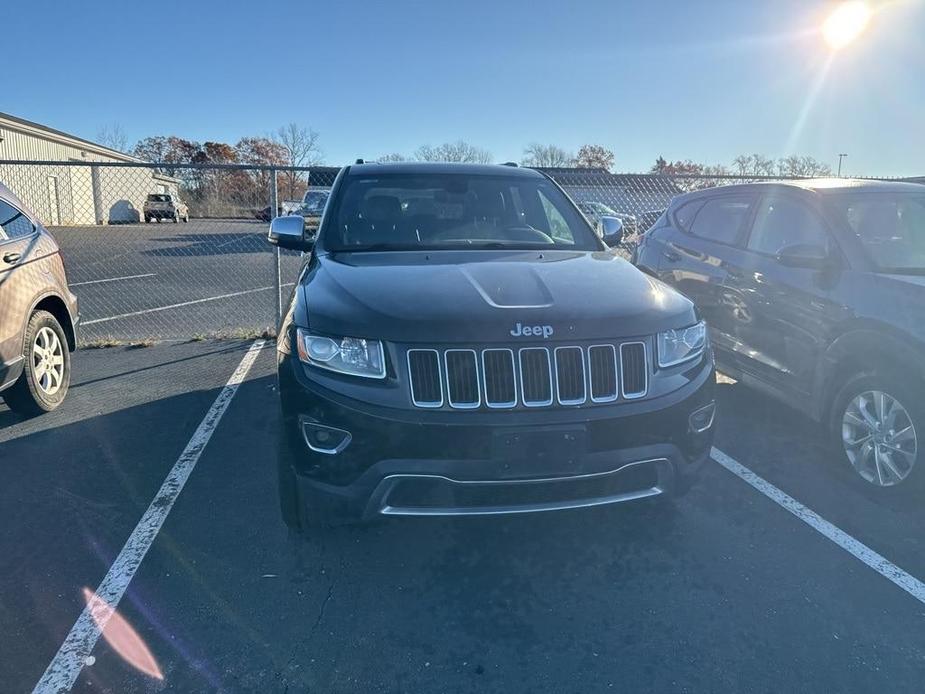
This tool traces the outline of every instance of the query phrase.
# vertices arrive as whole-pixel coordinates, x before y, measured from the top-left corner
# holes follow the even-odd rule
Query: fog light
[[[689,423],[691,431],[698,434],[706,431],[712,426],[715,413],[715,402],[712,402],[707,405],[699,408],[690,414]]]
[[[331,455],[340,453],[349,445],[353,436],[347,431],[319,424],[306,418],[300,420],[303,438],[307,446],[313,451],[320,453]]]

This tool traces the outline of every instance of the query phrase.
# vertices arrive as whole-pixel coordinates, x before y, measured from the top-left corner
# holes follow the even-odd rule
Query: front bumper
[[[552,408],[531,411],[443,412],[378,407],[348,399],[319,386],[308,377],[303,365],[288,355],[280,354],[279,376],[284,444],[301,502],[326,516],[365,519],[382,516],[496,515],[604,505],[659,495],[683,493],[689,488],[710,451],[713,427],[698,433],[690,428],[691,413],[714,402],[713,359],[705,358],[684,388],[659,398],[585,408]],[[332,455],[311,451],[302,432],[304,425],[318,424],[351,433],[349,445]]]

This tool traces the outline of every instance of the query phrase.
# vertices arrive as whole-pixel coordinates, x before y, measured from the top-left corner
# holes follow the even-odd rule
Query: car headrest
[[[378,195],[367,198],[364,202],[362,215],[365,219],[372,223],[391,222],[395,222],[401,215],[401,205],[399,199],[394,196]]]

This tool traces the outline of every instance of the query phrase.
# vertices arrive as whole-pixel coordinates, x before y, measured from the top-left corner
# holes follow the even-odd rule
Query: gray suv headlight
[[[701,355],[704,350],[706,342],[706,324],[702,321],[694,325],[684,328],[670,330],[658,333],[657,342],[658,365],[662,368],[670,367],[693,359]]]
[[[382,343],[377,340],[369,340],[364,338],[323,336],[313,334],[306,329],[297,328],[297,345],[299,358],[302,362],[333,371],[356,376],[381,379],[386,376]]]

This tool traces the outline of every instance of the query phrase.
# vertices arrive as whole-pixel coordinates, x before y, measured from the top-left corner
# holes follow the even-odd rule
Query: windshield
[[[333,223],[324,230],[324,246],[330,250],[397,249],[566,247],[572,249],[599,250],[600,246],[587,224],[557,187],[544,178],[520,176],[499,176],[460,174],[396,174],[371,177],[350,177],[344,181]]]
[[[171,199],[168,194],[149,194],[146,199],[151,202],[169,202]]]
[[[828,206],[839,220],[849,227],[867,255],[879,270],[885,272],[925,271],[925,193],[871,193],[847,193],[832,195],[828,200]]]
[[[305,194],[302,206],[303,211],[321,213],[329,196],[329,191],[310,191]]]
[[[596,215],[601,215],[614,216],[618,213],[602,203],[596,202],[586,202],[583,203],[582,208],[585,212]]]

